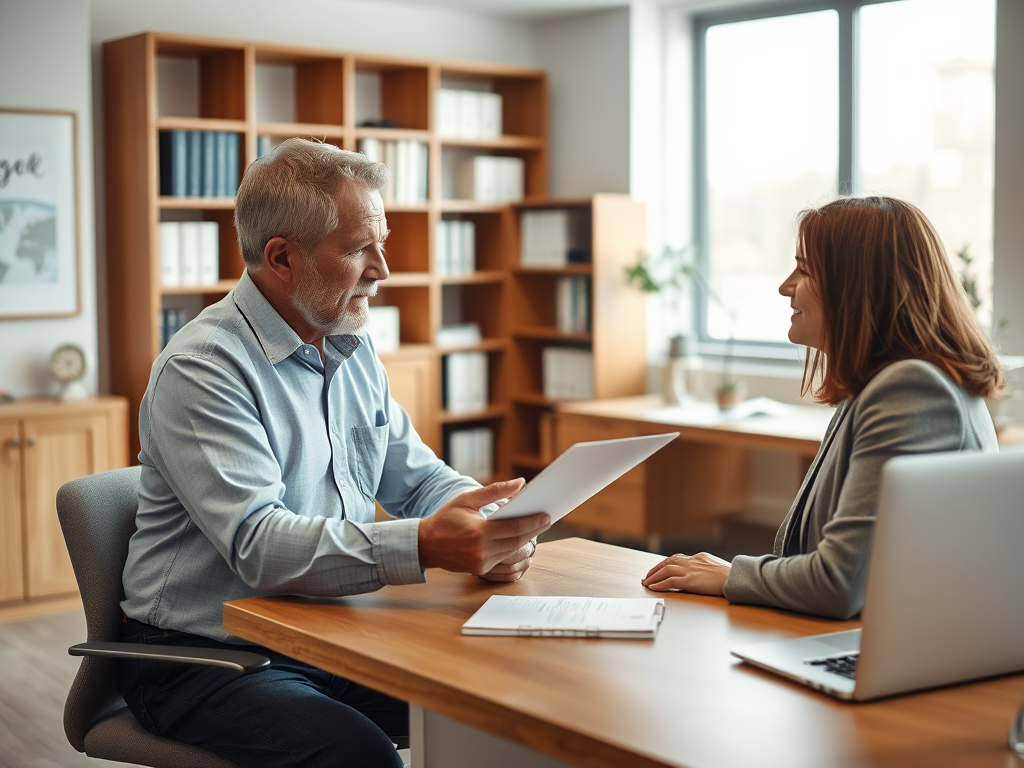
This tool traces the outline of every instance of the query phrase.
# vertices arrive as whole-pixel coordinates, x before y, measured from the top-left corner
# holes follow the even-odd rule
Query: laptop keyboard
[[[805,664],[817,666],[823,666],[828,671],[851,679],[855,679],[858,653],[852,653],[839,656],[817,659],[805,660]]]

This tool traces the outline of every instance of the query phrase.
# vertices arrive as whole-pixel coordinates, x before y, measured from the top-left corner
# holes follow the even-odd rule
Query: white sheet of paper
[[[525,486],[518,495],[489,515],[489,520],[520,517],[540,512],[547,512],[555,522],[677,437],[679,432],[577,443],[569,448]]]

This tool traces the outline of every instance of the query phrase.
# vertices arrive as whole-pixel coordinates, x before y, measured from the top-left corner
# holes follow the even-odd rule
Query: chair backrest
[[[134,535],[141,467],[130,467],[84,477],[68,482],[59,489],[56,500],[57,512],[82,597],[89,641],[110,641],[120,639],[120,601],[124,598],[122,578],[130,537]],[[83,752],[85,735],[93,724],[126,706],[118,688],[116,661],[85,656],[69,694],[64,713],[65,732],[71,744]]]

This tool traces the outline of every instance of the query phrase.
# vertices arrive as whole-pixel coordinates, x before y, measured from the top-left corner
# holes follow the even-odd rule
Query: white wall
[[[269,0],[92,0],[92,41],[96,45],[105,40],[146,31],[159,31],[267,42],[359,52],[371,52],[414,57],[458,59],[529,65],[531,61],[531,41],[528,27],[525,23],[384,0],[291,0],[286,3]]]
[[[80,300],[80,315],[68,318],[0,321],[0,388],[17,397],[47,395],[57,390],[48,373],[49,353],[62,343],[73,342],[85,349],[90,367],[85,384],[94,393],[97,388],[97,327],[94,237],[92,125],[88,20],[88,0],[0,0],[0,107],[66,110],[77,113],[77,132]]]
[[[550,129],[551,195],[558,197],[584,196],[600,192],[626,193],[630,192],[630,9],[616,9],[568,16],[535,23],[533,27],[534,65],[548,71],[550,87]]]

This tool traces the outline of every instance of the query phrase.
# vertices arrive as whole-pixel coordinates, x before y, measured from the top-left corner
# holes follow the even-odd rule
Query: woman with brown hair
[[[792,506],[776,537],[773,555],[735,557],[731,564],[710,554],[674,555],[655,566],[641,582],[653,591],[680,590],[709,595],[724,595],[730,602],[758,604],[835,618],[848,618],[861,612],[882,467],[893,456],[941,451],[998,450],[994,428],[982,398],[999,393],[1004,386],[1000,363],[979,325],[932,225],[914,205],[887,197],[843,198],[800,214],[795,269],[779,289],[793,307],[789,340],[808,347],[801,392],[837,409]]]

